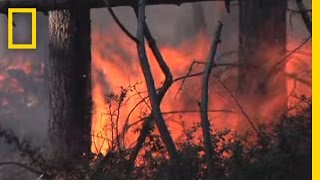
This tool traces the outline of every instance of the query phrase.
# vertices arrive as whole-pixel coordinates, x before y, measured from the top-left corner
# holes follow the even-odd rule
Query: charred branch
[[[138,137],[137,142],[131,153],[128,164],[127,173],[131,172],[134,166],[134,164],[138,155],[140,150],[141,150],[146,139],[151,132],[151,131],[154,126],[153,121],[154,123],[152,116],[148,116],[147,118],[144,118],[144,123],[143,121],[142,127],[140,131],[140,133]]]
[[[179,114],[194,113],[200,113],[203,111],[195,110],[178,110],[176,111],[171,111],[163,112],[162,114],[166,115],[169,114]],[[219,110],[209,110],[208,108],[207,112],[210,113],[208,112],[215,113],[235,113],[234,111],[228,110],[223,110],[225,109]]]
[[[157,95],[159,99],[159,107],[163,98],[173,82],[172,74],[161,53],[157,45],[155,40],[152,35],[150,30],[146,22],[144,20],[144,34],[150,48],[155,57],[157,62],[165,76],[165,80],[162,86],[158,91]],[[153,127],[153,118],[154,117],[150,116],[146,118],[146,119],[141,130],[141,132],[138,138],[135,148],[134,148],[129,160],[128,171],[130,171],[133,166],[136,159],[140,150],[142,147],[145,140],[150,133],[150,131]],[[138,13],[137,9],[135,9],[135,13],[138,19]]]
[[[137,42],[137,40],[134,35],[131,34],[127,29],[121,22],[116,15],[113,10],[109,3],[109,0],[104,0],[107,8],[110,14],[116,23],[120,28],[132,41]]]
[[[190,76],[188,75],[190,75],[192,71],[194,66],[197,64],[202,64],[195,61],[193,61],[189,68],[189,69],[185,77],[187,77],[185,78],[180,79],[182,80],[182,82],[175,96],[176,98],[177,96],[182,90],[182,88],[187,78],[188,77]],[[203,74],[203,72],[199,74],[199,75]]]
[[[194,65],[198,64],[205,65],[206,65],[206,62],[193,61],[186,75],[176,78],[172,81],[175,82],[182,81],[182,82],[175,96],[177,96],[179,92],[183,90],[183,85],[184,85],[187,78],[191,78],[199,76],[204,74],[204,71],[193,73],[191,73]],[[215,63],[211,66],[211,70],[212,69],[216,67],[234,67],[234,68],[242,66],[241,64],[231,63],[221,63],[217,64]]]
[[[309,16],[308,11],[304,5],[302,1],[303,0],[296,0],[296,3],[302,18],[307,29],[310,34],[311,37],[312,35],[312,21],[310,15]]]
[[[149,46],[155,57],[157,62],[165,76],[165,80],[162,86],[158,91],[159,103],[161,102],[167,91],[172,84],[173,83],[173,79],[172,74],[161,53],[158,47],[157,46],[155,39],[153,37],[147,24],[145,23],[144,27],[145,35],[147,41]]]
[[[258,129],[255,125],[254,122],[253,122],[248,114],[244,109],[238,100],[228,87],[225,84],[225,83],[221,81],[217,76],[216,78],[219,82],[229,94],[236,104],[240,110],[243,115],[244,115],[246,119],[249,123],[250,125],[257,135],[259,135],[260,134]]]
[[[37,8],[38,11],[47,12],[53,10],[58,10],[67,9],[74,5],[67,0],[48,0],[44,1],[34,0],[1,0],[0,3],[0,12],[7,12],[7,8]],[[163,4],[174,5],[178,5],[178,6],[184,3],[188,3],[206,1],[224,1],[222,0],[154,0],[146,2],[146,5],[154,5]],[[138,1],[139,0],[109,0],[109,6],[112,7],[126,6],[130,6],[132,7],[137,5]],[[102,8],[107,7],[105,1],[106,0],[90,0],[90,8]]]
[[[149,63],[147,57],[145,47],[144,38],[145,32],[144,34],[145,24],[145,10],[146,0],[139,0],[138,7],[138,20],[137,37],[138,41],[137,46],[138,53],[140,65],[144,76],[147,87],[150,100],[152,109],[152,115],[154,118],[160,133],[162,139],[168,151],[171,160],[174,166],[178,161],[178,154],[175,145],[168,129],[166,125],[161,112],[159,100],[160,98],[158,97],[154,83],[153,77],[151,72]]]
[[[273,75],[280,71],[286,64],[287,63],[291,60],[293,60],[289,58],[292,56],[300,50],[311,40],[311,36],[310,36],[307,38],[300,44],[287,54],[282,57],[278,60],[276,62],[270,69],[268,73],[268,74],[263,81],[269,81],[272,76],[273,78]]]
[[[293,73],[286,73],[287,76],[292,79],[305,85],[311,88],[312,86],[312,82],[309,80],[304,79],[298,76],[297,74]]]

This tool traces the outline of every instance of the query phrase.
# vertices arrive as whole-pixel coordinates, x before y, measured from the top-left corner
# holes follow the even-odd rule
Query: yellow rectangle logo
[[[36,8],[8,8],[8,49],[36,49]],[[31,13],[32,19],[32,39],[31,44],[14,44],[13,41],[13,14],[16,14],[14,13],[19,13],[23,14],[24,13],[26,14]]]

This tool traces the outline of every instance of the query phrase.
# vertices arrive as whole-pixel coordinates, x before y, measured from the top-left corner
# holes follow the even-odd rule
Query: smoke
[[[7,19],[5,15],[0,15],[0,73],[6,73],[11,78],[18,79],[26,90],[25,92],[20,94],[8,93],[4,94],[3,90],[0,90],[1,98],[12,99],[11,103],[0,109],[0,124],[5,128],[12,128],[19,136],[31,139],[33,143],[40,145],[44,144],[47,138],[48,120],[48,95],[47,82],[45,71],[42,71],[43,65],[47,64],[48,58],[48,18],[41,13],[37,13],[37,50],[7,50]],[[208,46],[213,37],[213,33],[218,21],[221,21],[224,25],[221,38],[222,39],[217,56],[217,61],[221,63],[237,61],[238,42],[238,8],[236,3],[232,3],[231,14],[227,13],[223,2],[206,2],[194,4],[184,4],[180,6],[165,5],[151,6],[147,7],[146,12],[147,22],[151,31],[160,47],[175,47],[181,45],[185,41],[189,43],[193,49],[197,49],[195,41],[199,32],[203,32],[208,39],[206,41]],[[117,62],[115,58],[113,63],[128,69],[134,73],[138,73],[140,70],[133,61],[138,61],[137,57],[131,57],[132,53],[127,53],[127,49],[118,49],[118,44],[125,43],[131,45],[119,36],[125,36],[116,25],[106,9],[94,9],[91,11],[92,19],[92,32],[103,32],[99,40],[103,41],[110,37],[116,36],[117,41],[109,44],[101,49],[101,54],[107,56],[111,53],[118,54],[125,62]],[[288,49],[293,49],[302,40],[308,35],[303,23],[299,15],[291,15],[288,12],[288,42],[295,42],[293,43],[288,43]],[[199,83],[194,81],[188,81],[184,86],[184,90],[181,94],[184,98],[179,103],[183,104],[185,109],[197,109],[197,103],[199,95]],[[30,19],[26,16],[16,16],[15,21],[16,26],[14,33],[17,42],[26,42],[30,40]],[[122,22],[132,34],[136,35],[136,18],[132,8],[126,7],[113,8],[117,15]],[[119,77],[126,75],[120,74],[112,74],[113,70],[109,70],[105,73],[101,72],[97,73],[97,78],[104,88],[105,93],[113,91],[110,87],[112,84],[104,79],[105,74],[121,80],[122,78],[129,82],[131,76],[125,77]],[[3,65],[12,66],[26,61],[31,63],[32,75],[32,79],[38,79],[40,80],[28,81],[24,78],[29,77],[21,68],[10,69],[4,72]],[[214,105],[218,102],[226,102],[233,101],[223,96],[226,95],[221,92],[212,90],[211,93],[216,94],[215,101],[210,105]],[[203,55],[196,57],[190,57],[184,60],[190,65],[194,59],[201,61],[205,61],[207,56],[207,49],[202,49]],[[0,142],[0,159],[5,156],[9,155],[12,149]],[[223,77],[227,84],[232,88],[234,82]],[[187,67],[184,72],[177,68],[176,75],[181,75],[187,72]],[[290,1],[289,8],[296,9],[294,2]],[[303,77],[312,77],[306,72]],[[99,43],[98,41],[93,41],[93,46]],[[311,43],[307,45],[307,49],[311,49]],[[304,60],[310,58],[309,56],[303,56]],[[203,15],[203,18],[199,18],[198,13]],[[176,107],[173,103],[168,107]],[[227,104],[226,109],[233,105]],[[311,5],[311,0],[306,5]],[[306,68],[311,68],[307,63]],[[211,86],[217,86],[215,83]],[[31,103],[31,107],[27,106]],[[302,65],[298,63],[297,66]]]
[[[6,112],[14,114],[6,120],[1,120],[1,123],[4,128],[11,128],[19,135],[26,137],[31,136],[38,139],[43,140],[45,139],[47,130],[48,108],[47,104],[48,100],[47,96],[47,88],[43,69],[45,62],[48,58],[48,23],[45,16],[41,13],[37,13],[37,50],[9,50],[7,47],[7,20],[6,16],[1,16],[0,22],[2,29],[1,28],[0,39],[1,44],[0,51],[0,61],[2,68],[0,73],[8,75],[8,78],[17,79],[21,87],[24,91],[25,94],[17,95],[17,98],[21,98],[21,102],[13,100],[12,102],[8,102],[8,106],[2,107],[0,113],[3,114],[5,110]],[[27,43],[31,41],[31,16],[19,14],[13,16],[15,25],[13,33],[15,43]],[[20,66],[22,67],[10,68],[4,68],[5,63],[7,67],[14,66]],[[10,93],[1,91],[3,96],[8,96]],[[31,72],[26,72],[22,69],[27,69]],[[11,97],[1,97],[4,98],[9,98]],[[28,105],[25,107],[22,105]]]
[[[3,129],[12,129],[15,134],[22,139],[27,139],[35,146],[42,146],[46,143],[48,128],[48,96],[44,70],[44,65],[48,58],[48,25],[47,18],[41,13],[37,13],[37,50],[9,50],[7,44],[7,17],[3,15],[0,16],[0,74],[1,78],[0,101],[0,124]],[[14,22],[15,26],[13,30],[13,37],[14,43],[31,43],[31,15],[25,14],[14,14]],[[23,169],[19,168],[12,169],[12,166],[0,167],[0,179],[35,179],[36,177],[31,173],[27,172]],[[19,161],[20,158],[15,148],[8,145],[1,138],[0,143],[0,157],[1,161],[10,161],[15,160]]]
[[[209,36],[208,37],[212,38],[212,33],[215,28],[218,21],[223,21],[224,27],[222,37],[222,41],[219,52],[222,54],[231,51],[237,51],[238,43],[238,35],[237,31],[238,19],[238,9],[236,3],[232,8],[231,13],[227,15],[223,2],[203,2],[205,3],[188,4],[184,4],[180,6],[163,5],[147,7],[147,21],[153,34],[160,46],[169,44],[175,45],[186,39],[192,38],[200,31],[204,29]],[[14,63],[16,58],[22,58],[31,59],[35,69],[40,68],[41,64],[45,64],[48,59],[48,24],[47,17],[41,13],[37,13],[37,50],[7,50],[7,18],[3,14],[0,18],[1,29],[0,32],[0,63],[5,61]],[[31,91],[44,105],[36,109],[21,111],[14,113],[18,116],[8,120],[2,120],[1,123],[26,136],[42,137],[46,136],[48,113],[47,103],[48,103],[46,82],[38,87],[30,87]],[[92,31],[107,31],[114,23],[112,18],[106,9],[94,9],[92,12]],[[26,42],[30,40],[30,17],[18,15],[14,19],[16,26],[14,32],[14,36],[18,42]],[[117,15],[131,33],[135,34],[136,26],[136,19],[132,9],[128,7],[114,8]],[[302,23],[300,17],[292,16],[288,14],[289,22],[288,35],[296,39],[307,36],[307,32]],[[221,57],[220,62],[234,62],[238,59],[235,53],[230,55]],[[290,3],[288,8],[295,9],[294,3]],[[118,49],[118,53],[125,54],[124,49]],[[187,97],[185,104],[189,104],[190,101]],[[110,34],[105,33],[110,36],[115,35],[110,30]],[[20,108],[12,107],[13,112]],[[198,17],[199,12],[203,18]],[[187,60],[191,63],[193,59]],[[31,82],[29,85],[34,86]],[[25,86],[28,87],[28,82]]]

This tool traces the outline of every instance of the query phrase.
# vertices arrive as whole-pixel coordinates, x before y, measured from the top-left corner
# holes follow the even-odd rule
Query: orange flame
[[[147,99],[142,103],[132,112],[131,111],[147,95],[145,85],[137,82],[143,82],[144,79],[141,73],[135,44],[129,39],[114,28],[109,28],[107,33],[95,31],[92,36],[93,43],[92,52],[93,102],[94,102],[92,122],[93,142],[92,151],[96,153],[100,152],[104,154],[109,150],[112,139],[112,131],[110,125],[112,117],[110,113],[115,112],[115,108],[109,105],[113,103],[107,101],[106,95],[112,92],[118,93],[122,87],[132,86],[135,89],[127,92],[128,100],[123,103],[119,114],[113,113],[113,115],[119,116],[119,121],[120,133],[130,113],[129,124],[133,124],[150,112]],[[194,122],[199,122],[199,110],[198,103],[200,99],[201,89],[201,75],[187,80],[181,90],[181,81],[174,83],[165,97],[161,106],[167,124],[174,139],[178,140],[183,137],[183,128],[180,121],[182,116],[186,127],[192,126]],[[162,54],[173,74],[174,79],[186,75],[191,64],[194,60],[199,61],[206,61],[211,39],[204,33],[200,33],[196,36],[185,40],[176,46],[163,45],[159,48]],[[210,115],[213,128],[219,129],[227,127],[233,129],[238,128],[239,116],[240,110],[223,88],[218,83],[211,83],[210,91],[209,110],[224,110],[226,111],[211,113]],[[147,53],[155,82],[156,87],[160,87],[164,80],[164,76],[157,64],[155,58],[147,47]],[[301,65],[296,65],[298,58],[305,59],[309,59],[296,53],[289,58],[292,58],[287,65],[287,74],[294,72],[301,71]],[[264,104],[265,116],[272,116],[272,112],[277,108],[277,98],[268,100]],[[127,146],[132,146],[136,140],[138,134],[131,129],[126,135],[124,144]],[[229,78],[235,72],[233,71],[227,75],[224,74],[221,78],[226,80],[227,85],[233,88],[236,78]],[[310,95],[310,88],[300,84],[297,92]],[[293,81],[289,78],[287,85],[288,89],[288,96],[293,90]],[[204,66],[200,64],[193,69],[193,73],[202,71]],[[307,62],[305,68],[311,70],[311,63]],[[137,123],[136,127],[140,127],[142,123]],[[311,50],[308,48],[303,48],[307,51]],[[305,77],[310,78],[307,74]]]

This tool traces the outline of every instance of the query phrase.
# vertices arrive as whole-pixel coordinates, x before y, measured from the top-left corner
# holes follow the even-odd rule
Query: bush
[[[220,131],[216,130],[212,132],[212,144],[215,150],[213,159],[215,163],[214,173],[215,179],[234,180],[306,180],[311,179],[311,128],[312,122],[311,103],[296,115],[284,116],[273,124],[269,125],[263,124],[259,125],[258,135],[250,132],[241,135],[234,131],[228,130]],[[32,166],[43,173],[42,179],[88,179],[93,180],[108,179],[112,180],[133,179],[173,179],[174,169],[168,160],[168,155],[159,136],[151,130],[138,159],[136,165],[132,171],[126,173],[128,158],[130,154],[130,149],[122,150],[113,150],[105,156],[99,155],[89,164],[81,164],[72,171],[66,170],[57,170],[48,159],[45,163],[43,155],[25,141],[21,141],[11,131],[0,129],[0,138],[5,139],[8,143],[16,146],[20,150],[22,155],[28,157],[30,166]],[[196,124],[185,132],[186,140],[177,143],[180,156],[180,177],[189,180],[206,179],[208,173],[204,157],[204,150],[202,138],[198,133],[200,124]]]

